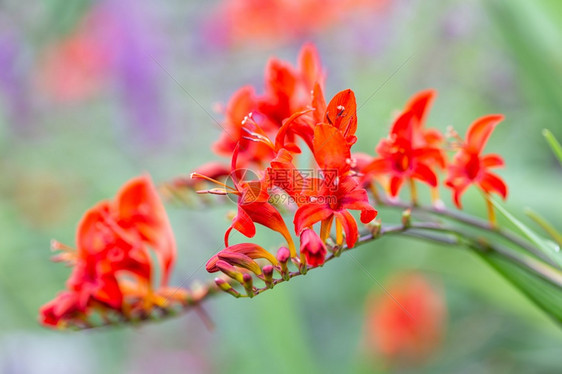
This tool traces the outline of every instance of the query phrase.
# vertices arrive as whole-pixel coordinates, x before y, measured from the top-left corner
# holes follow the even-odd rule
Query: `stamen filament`
[[[191,178],[193,179],[197,178],[198,179],[203,179],[218,185],[222,186],[227,189],[229,189],[234,192],[238,192],[237,190],[229,186],[222,182],[218,181],[214,179],[199,173],[195,172],[191,174]]]

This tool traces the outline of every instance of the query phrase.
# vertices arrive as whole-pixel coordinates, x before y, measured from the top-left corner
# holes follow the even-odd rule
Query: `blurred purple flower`
[[[25,131],[24,127],[29,123],[30,104],[26,77],[28,76],[28,68],[22,60],[24,55],[23,51],[24,49],[16,29],[11,28],[6,30],[0,30],[0,95],[5,105],[5,109],[7,113],[7,119],[13,127],[15,131],[21,132]]]
[[[143,140],[158,141],[165,137],[165,129],[158,82],[158,65],[154,60],[160,60],[162,40],[154,32],[159,29],[149,10],[130,0],[114,0],[97,3],[89,10],[73,33],[48,50],[46,65],[42,72],[44,86],[60,101],[82,100],[107,88],[109,83],[122,99],[122,105],[137,135]]]

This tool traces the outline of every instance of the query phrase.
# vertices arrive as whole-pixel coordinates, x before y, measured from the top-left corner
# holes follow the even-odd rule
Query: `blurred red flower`
[[[424,361],[439,347],[445,331],[446,307],[443,294],[440,288],[436,287],[421,274],[413,273],[406,273],[394,277],[385,287],[390,295],[380,293],[368,300],[366,319],[366,341],[369,353],[382,358],[389,366],[414,366]]]
[[[489,169],[504,166],[504,161],[499,155],[495,154],[481,155],[483,149],[495,127],[503,119],[503,115],[488,115],[476,120],[469,128],[466,135],[466,141],[461,142],[459,151],[454,157],[453,161],[449,168],[448,178],[445,182],[446,186],[453,190],[453,201],[460,210],[461,206],[460,197],[468,187],[473,184],[477,185],[484,193],[487,200],[490,193],[496,193],[504,199],[507,197],[508,189],[506,184],[500,177],[495,174],[490,172]]]
[[[225,0],[219,4],[215,18],[210,25],[214,38],[230,44],[235,44],[249,41],[268,42],[281,42],[311,35],[325,30],[341,22],[352,13],[359,11],[365,12],[380,10],[389,0],[277,0],[273,1],[253,0]]]
[[[67,262],[73,266],[73,271],[67,283],[67,290],[59,294],[56,299],[45,305],[40,311],[42,323],[55,326],[66,320],[86,318],[90,311],[95,309],[102,310],[108,308],[123,312],[127,309],[142,308],[163,302],[153,291],[153,283],[156,270],[150,254],[150,249],[158,256],[161,278],[160,285],[164,290],[167,285],[176,254],[175,240],[166,213],[150,177],[145,175],[131,180],[122,187],[113,201],[103,201],[87,211],[78,226],[75,250],[54,241],[53,249],[62,249],[66,251],[54,259]]]

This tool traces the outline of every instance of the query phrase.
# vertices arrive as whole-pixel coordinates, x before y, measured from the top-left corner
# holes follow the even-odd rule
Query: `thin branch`
[[[355,247],[349,248],[345,246],[340,250],[331,247],[332,253],[325,259],[327,263],[339,257],[340,253],[349,251],[360,245],[374,241],[386,236],[401,235],[420,239],[439,244],[461,246],[484,253],[494,252],[515,263],[532,271],[542,278],[562,288],[562,272],[543,262],[520,251],[515,251],[501,245],[491,243],[485,238],[472,236],[455,228],[447,227],[437,223],[408,223],[410,224],[381,227],[378,232],[364,234],[358,240]],[[160,321],[172,316],[182,314],[198,306],[204,301],[212,296],[222,293],[213,281],[200,286],[195,290],[187,292],[187,297],[178,304],[170,304],[170,307],[155,307],[153,312],[148,315],[137,316],[133,319],[128,319],[123,316],[117,321],[105,321],[100,324],[93,324],[74,326],[79,329],[95,328],[113,325],[135,325],[141,322]],[[287,279],[279,278],[273,279],[273,286],[286,282],[291,279],[305,274],[317,268],[308,267],[307,272],[294,271],[289,273]],[[266,286],[259,288],[255,288],[252,296],[256,296],[272,288]],[[238,285],[236,281],[228,280],[234,288]],[[238,297],[248,297],[243,294]]]
[[[500,228],[493,227],[488,221],[459,212],[454,211],[444,208],[439,208],[427,206],[415,206],[399,201],[391,201],[387,199],[379,199],[379,205],[386,207],[404,210],[405,209],[409,209],[413,212],[422,212],[446,218],[480,229],[484,230],[502,237],[506,240],[528,251],[551,265],[557,267],[557,264],[550,258],[529,242],[519,237],[507,230]]]

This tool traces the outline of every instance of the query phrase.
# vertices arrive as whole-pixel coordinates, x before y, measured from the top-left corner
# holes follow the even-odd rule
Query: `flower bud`
[[[300,238],[301,240],[301,244],[300,248],[301,258],[303,254],[306,261],[306,263],[314,267],[323,265],[324,263],[327,250],[325,245],[315,231],[311,229],[305,229],[301,234]]]
[[[374,239],[375,239],[380,235],[381,229],[381,224],[380,220],[375,220],[373,221],[367,225],[367,227],[371,233]]]
[[[274,269],[272,265],[267,265],[263,267],[263,278],[265,283],[268,288],[273,288],[273,275]]]
[[[242,295],[238,292],[226,281],[220,278],[215,278],[215,282],[218,287],[225,292],[230,294],[235,297],[238,298]]]
[[[252,298],[254,296],[253,283],[253,279],[251,275],[247,273],[244,273],[242,277],[243,277],[243,285],[245,289],[248,296],[248,297]]]
[[[288,248],[284,247],[280,247],[277,253],[277,255],[276,257],[279,262],[283,263],[287,263],[290,257],[290,252]]]
[[[280,247],[277,253],[276,257],[279,263],[281,270],[281,274],[283,278],[285,281],[289,280],[288,260],[290,259],[290,251],[288,248],[284,247]]]
[[[411,209],[407,209],[403,211],[402,216],[402,223],[404,227],[405,228],[406,228],[410,227],[411,223]]]
[[[224,260],[232,265],[235,265],[247,269],[251,271],[257,275],[261,275],[262,271],[259,265],[253,260],[249,257],[243,254],[225,251],[220,251],[217,256],[220,260]]]
[[[218,260],[216,263],[217,268],[222,272],[227,275],[231,278],[235,280],[236,280],[242,284],[244,284],[243,274],[239,271],[234,266],[223,260]]]

